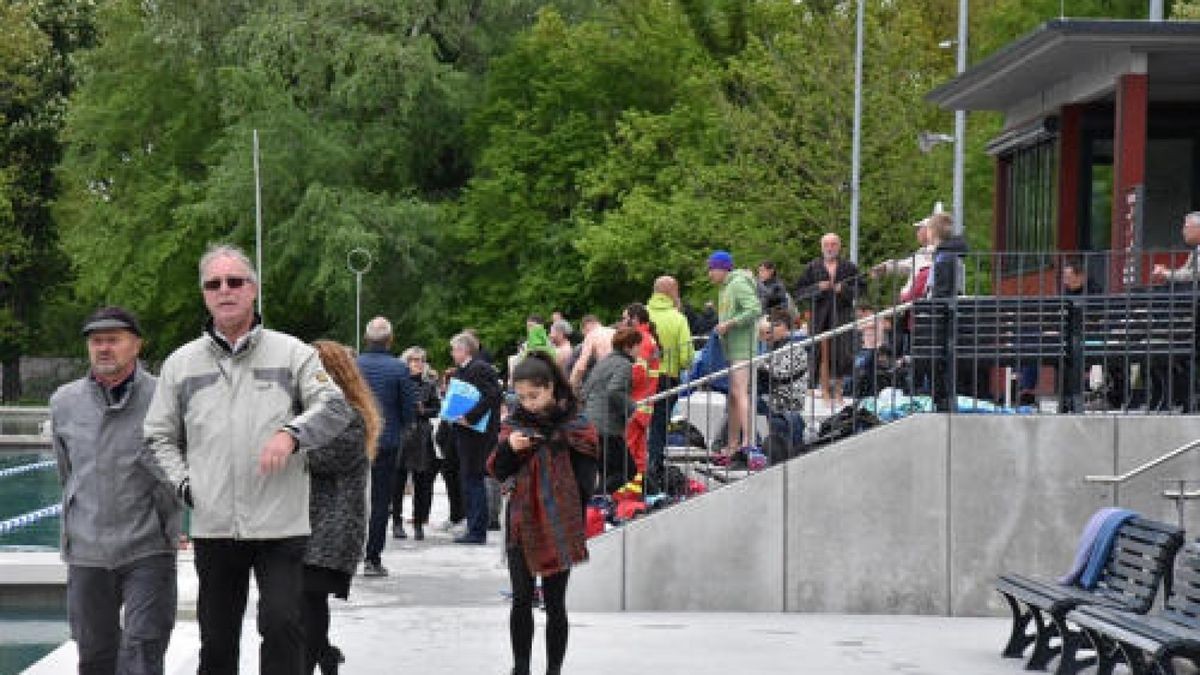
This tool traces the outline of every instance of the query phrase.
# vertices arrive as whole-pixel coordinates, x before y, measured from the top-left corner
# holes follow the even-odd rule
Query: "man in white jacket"
[[[298,675],[304,670],[304,641],[300,609],[303,563],[310,528],[308,517],[309,486],[304,451],[327,443],[346,427],[353,413],[311,347],[289,335],[263,328],[254,310],[258,279],[247,257],[237,247],[219,246],[210,249],[200,260],[200,283],[211,318],[202,336],[174,351],[165,362],[144,427],[147,441],[181,497],[193,510],[191,526],[199,588],[197,611],[201,634],[200,672],[208,674],[237,673],[241,630],[251,570],[259,592],[258,627],[263,641],[260,653],[260,673]]]

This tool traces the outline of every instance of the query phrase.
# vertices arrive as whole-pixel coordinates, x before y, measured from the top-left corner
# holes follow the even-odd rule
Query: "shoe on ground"
[[[363,577],[384,577],[388,576],[388,571],[381,563],[368,561],[364,563],[363,572]]]
[[[487,530],[492,531],[498,531],[502,528],[498,520],[489,522]]]
[[[393,527],[393,537],[396,539],[406,539],[407,535],[402,525],[396,523]]]
[[[459,537],[464,536],[467,532],[467,525],[465,521],[463,521],[454,525],[448,532],[454,537]]]
[[[438,530],[442,532],[450,532],[461,525],[463,521],[458,521],[446,520],[438,526]]]
[[[422,525],[414,525],[414,533],[413,537],[415,541],[420,541],[424,540],[424,531]]]
[[[474,537],[467,534],[463,534],[454,538],[452,543],[459,544],[466,544],[481,545],[486,543],[486,537]]]

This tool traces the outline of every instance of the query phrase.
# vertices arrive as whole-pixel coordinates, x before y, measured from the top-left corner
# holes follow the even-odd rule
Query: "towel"
[[[1097,511],[1089,520],[1082,532],[1070,570],[1058,582],[1063,585],[1075,585],[1088,590],[1094,588],[1111,551],[1118,530],[1124,523],[1139,514],[1126,509],[1111,507],[1107,507]]]

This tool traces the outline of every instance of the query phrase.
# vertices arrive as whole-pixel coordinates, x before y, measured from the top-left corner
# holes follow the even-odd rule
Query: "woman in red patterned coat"
[[[570,568],[588,558],[584,525],[584,506],[595,489],[598,454],[597,429],[579,415],[577,398],[560,368],[546,354],[532,353],[514,367],[512,377],[519,405],[502,425],[498,445],[489,460],[489,469],[495,478],[509,486],[506,547],[513,598],[509,625],[514,661],[513,675],[529,675],[534,625],[532,610],[536,576],[541,578],[546,617],[547,674],[560,674],[566,650],[568,629],[565,598]]]

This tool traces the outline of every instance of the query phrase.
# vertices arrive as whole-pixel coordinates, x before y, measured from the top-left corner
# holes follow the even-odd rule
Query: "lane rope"
[[[39,470],[56,467],[56,460],[46,460],[4,469],[0,471],[0,479]]]
[[[32,525],[40,521],[60,515],[62,510],[61,502],[59,503],[17,516],[0,522],[0,536],[7,534],[12,532]]]

